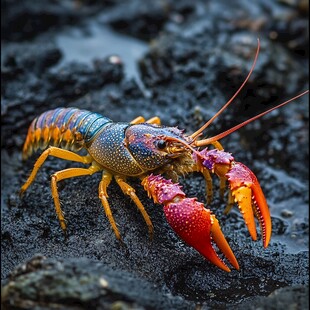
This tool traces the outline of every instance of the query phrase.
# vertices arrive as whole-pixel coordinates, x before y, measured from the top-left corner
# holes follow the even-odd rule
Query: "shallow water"
[[[58,65],[59,67],[68,62],[75,61],[85,63],[89,63],[96,59],[112,56],[119,56],[124,66],[124,71],[127,78],[132,78],[137,82],[139,86],[142,86],[142,82],[139,75],[137,62],[149,49],[148,44],[138,39],[121,34],[112,30],[110,27],[101,25],[95,22],[90,22],[82,28],[72,27],[68,27],[63,31],[57,34],[55,38],[56,43],[63,53],[63,57]]]

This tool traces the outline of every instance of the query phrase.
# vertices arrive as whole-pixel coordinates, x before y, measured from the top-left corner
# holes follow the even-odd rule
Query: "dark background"
[[[255,71],[243,91],[234,102],[207,130],[208,137],[217,134],[295,95],[308,88],[308,21],[309,7],[307,1],[241,1],[111,1],[15,1],[3,0],[1,11],[1,81],[1,171],[1,251],[2,305],[8,309],[254,309],[278,309],[291,306],[302,310],[308,307],[309,266],[308,261],[308,201],[308,126],[309,116],[308,95],[249,125],[221,141],[226,150],[256,173],[266,196],[272,216],[272,238],[268,249],[263,249],[261,240],[252,242],[237,207],[226,217],[223,213],[226,204],[218,196],[218,180],[214,178],[215,196],[210,207],[216,215],[241,267],[240,271],[224,272],[212,265],[178,238],[166,222],[161,208],[148,198],[138,180],[129,179],[152,219],[155,231],[154,241],[150,242],[145,223],[134,205],[113,182],[108,190],[111,207],[124,241],[122,245],[116,240],[96,194],[101,174],[63,181],[59,186],[60,196],[68,227],[68,237],[63,235],[56,217],[50,191],[50,175],[54,172],[77,164],[49,158],[22,200],[17,193],[29,174],[37,156],[22,163],[21,151],[28,127],[34,117],[49,109],[73,106],[100,113],[116,121],[129,121],[142,114],[146,119],[158,115],[164,125],[180,127],[190,134],[204,124],[233,94],[246,76],[252,63],[259,36],[261,43],[261,50]],[[204,180],[198,173],[179,179],[187,195],[205,203]]]

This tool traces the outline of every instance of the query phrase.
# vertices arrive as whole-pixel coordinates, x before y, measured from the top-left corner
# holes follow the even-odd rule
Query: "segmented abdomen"
[[[76,108],[56,108],[58,109],[47,111],[34,119],[29,128],[25,143],[23,149],[23,159],[27,159],[32,153],[38,149],[45,149],[49,146],[54,146],[76,151],[77,151],[85,147],[85,143],[91,141],[95,134],[107,124],[112,122],[111,120],[97,113],[95,113],[85,110],[80,110]]]

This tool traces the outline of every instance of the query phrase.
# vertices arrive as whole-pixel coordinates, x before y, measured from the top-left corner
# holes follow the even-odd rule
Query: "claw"
[[[256,227],[254,217],[255,215],[259,222],[261,230],[263,242],[263,246],[266,248],[269,243],[271,235],[271,220],[268,206],[262,190],[256,177],[251,170],[240,162],[235,162],[231,154],[217,149],[209,150],[206,148],[200,152],[201,159],[197,156],[193,157],[196,162],[210,171],[215,173],[220,177],[224,177],[228,179],[232,195],[235,201],[238,205],[253,240],[257,239]]]
[[[220,259],[212,245],[211,240],[215,241],[214,242],[234,267],[239,270],[239,265],[233,253],[220,228],[218,221],[209,209],[204,208],[204,205],[196,200],[196,198],[186,198],[184,193],[179,185],[174,183],[171,180],[167,180],[160,176],[156,176],[150,175],[144,179],[142,183],[154,201],[164,204],[164,212],[168,222],[172,228],[186,243],[194,248],[207,259],[217,266],[225,271],[230,272],[230,268]]]
[[[230,273],[230,270],[227,266],[218,256],[211,243],[212,239],[230,262],[236,269],[240,269],[237,261],[221,230],[217,220],[214,215],[212,215],[210,210],[204,208],[203,204],[199,202],[194,198],[185,198],[179,201],[170,203],[164,206],[164,212],[169,224],[173,229],[186,243],[194,248],[207,259],[220,268]]]
[[[261,231],[263,238],[263,244],[265,248],[268,246],[271,235],[271,220],[268,206],[265,197],[257,179],[253,172],[246,166],[239,162],[233,162],[230,171],[226,173],[234,199],[238,204],[251,236],[253,240],[256,240],[256,228],[254,218],[255,214],[260,224]]]

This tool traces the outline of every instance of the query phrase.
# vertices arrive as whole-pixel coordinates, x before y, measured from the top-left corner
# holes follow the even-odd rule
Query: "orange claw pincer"
[[[159,175],[149,175],[143,179],[142,184],[147,191],[150,197],[152,197],[155,203],[160,203],[164,205],[164,213],[170,226],[178,235],[182,239],[189,245],[196,249],[202,255],[211,262],[225,271],[230,272],[229,267],[219,258],[211,243],[212,239],[233,266],[234,268],[239,269],[238,263],[231,249],[222,232],[218,221],[208,208],[207,210],[202,203],[198,202],[196,198],[186,198],[185,194],[181,189],[180,185],[164,178]]]
[[[269,243],[271,235],[271,219],[269,209],[264,195],[260,185],[255,175],[248,167],[241,163],[235,161],[231,154],[217,149],[208,150],[207,148],[199,152],[200,156],[195,158],[201,167],[217,174],[221,178],[228,180],[232,196],[234,200],[238,205],[253,240],[257,239],[256,227],[254,217],[255,215],[258,220],[260,225],[263,242],[263,246],[266,248]]]
[[[256,230],[254,218],[254,214],[257,218],[260,225],[264,247],[266,248],[269,243],[271,235],[271,221],[269,209],[264,195],[260,185],[254,173],[246,166],[239,162],[233,162],[230,171],[226,175],[228,179],[233,197],[238,204],[251,236],[253,240],[256,240]]]

